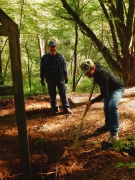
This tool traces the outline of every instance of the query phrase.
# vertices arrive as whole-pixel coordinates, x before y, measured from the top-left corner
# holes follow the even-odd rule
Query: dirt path
[[[97,128],[101,127],[104,123],[103,105],[102,102],[94,104],[90,109],[86,115],[78,146],[77,151],[73,153],[72,149],[77,132],[85,107],[85,103],[88,98],[89,94],[76,95],[70,94],[69,97],[73,114],[71,115],[67,115],[60,113],[55,116],[49,116],[50,105],[48,97],[38,96],[32,98],[28,98],[25,100],[27,120],[27,125],[30,150],[30,156],[32,168],[32,175],[34,180],[43,179],[74,180],[100,180],[104,179],[109,180],[131,180],[135,179],[135,172],[123,167],[119,168],[115,168],[116,164],[120,162],[135,162],[135,154],[130,154],[126,152],[119,153],[113,150],[102,150],[101,145],[102,141],[107,140],[109,136],[109,132],[101,134],[93,135]],[[0,180],[9,179],[21,179],[20,158],[18,140],[16,122],[14,112],[14,102],[11,98],[3,101],[0,100],[0,166]],[[135,88],[127,89],[119,105],[120,125],[120,129],[119,134],[121,140],[128,136],[135,136]]]

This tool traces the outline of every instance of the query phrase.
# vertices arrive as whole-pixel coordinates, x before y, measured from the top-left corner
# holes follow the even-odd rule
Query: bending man
[[[118,105],[118,104],[124,92],[124,87],[123,82],[119,79],[111,72],[104,67],[100,65],[101,64],[95,62],[95,64],[92,60],[88,59],[82,63],[80,67],[82,71],[82,73],[86,75],[87,77],[92,78],[92,76],[94,80],[100,87],[101,94],[95,98],[87,102],[88,109],[93,103],[94,103],[99,101],[103,99],[104,101],[104,107],[105,121],[105,125],[100,129],[103,129],[107,131],[110,131],[110,136],[107,142],[110,144],[114,144],[115,142],[119,137],[118,138],[119,124]]]

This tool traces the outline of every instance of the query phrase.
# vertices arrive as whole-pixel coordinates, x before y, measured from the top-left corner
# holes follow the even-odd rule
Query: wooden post
[[[9,38],[9,44],[11,63],[11,68],[12,74],[13,86],[10,87],[0,86],[0,89],[2,90],[4,87],[6,91],[6,94],[2,91],[0,93],[0,95],[9,95],[10,94],[13,92],[15,103],[15,107],[17,123],[19,140],[20,149],[22,168],[23,180],[31,180],[32,178],[31,173],[31,169],[29,151],[29,147],[27,134],[26,119],[25,108],[24,99],[23,88],[22,71],[21,66],[20,49],[19,36],[18,29],[18,25],[14,22],[0,9],[0,36],[8,36]],[[8,89],[12,88],[11,89],[11,90]]]

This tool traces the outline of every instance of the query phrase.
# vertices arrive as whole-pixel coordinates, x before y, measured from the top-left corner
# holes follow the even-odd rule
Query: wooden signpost
[[[10,59],[11,61],[11,69],[13,85],[12,86],[4,85],[0,85],[0,96],[13,95],[14,95],[15,105],[16,116],[18,132],[19,141],[21,158],[21,163],[23,178],[23,180],[30,180],[32,179],[31,172],[30,158],[29,151],[29,146],[27,134],[26,119],[25,108],[23,90],[22,70],[21,67],[20,48],[19,37],[18,26],[1,8],[0,10],[0,36],[7,36],[9,40]]]

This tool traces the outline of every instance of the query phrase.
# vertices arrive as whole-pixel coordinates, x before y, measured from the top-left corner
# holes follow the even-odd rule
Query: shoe
[[[107,125],[105,123],[103,126],[97,129],[97,131],[102,132],[107,132],[109,129]]]
[[[72,111],[68,108],[66,109],[64,109],[63,113],[66,114],[72,114]]]
[[[57,115],[55,114],[59,111],[57,110],[52,109],[50,113],[50,115]]]
[[[107,142],[109,144],[114,144],[118,139],[119,141],[119,137],[117,133],[116,135],[113,136],[113,135],[110,136]]]
[[[109,129],[107,125],[106,124],[96,130],[95,133],[99,134],[104,133],[106,133]]]

